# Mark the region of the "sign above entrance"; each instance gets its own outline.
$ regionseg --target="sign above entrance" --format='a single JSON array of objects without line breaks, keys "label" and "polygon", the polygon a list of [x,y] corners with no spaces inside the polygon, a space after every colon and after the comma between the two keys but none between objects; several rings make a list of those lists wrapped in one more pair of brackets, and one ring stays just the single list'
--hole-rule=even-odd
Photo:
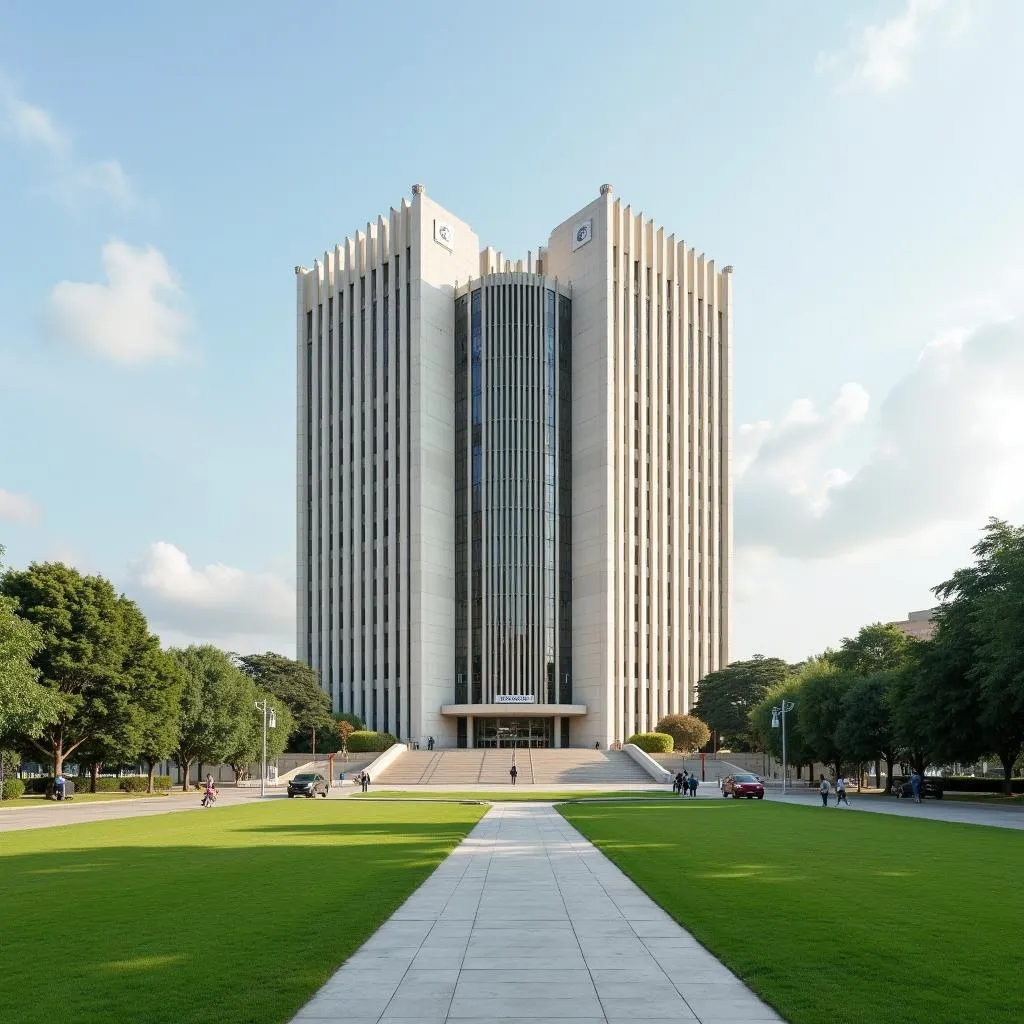
[{"label": "sign above entrance", "polygon": [[532,704],[536,703],[536,699],[535,695],[519,694],[499,694],[494,696],[494,703],[499,704]]}]

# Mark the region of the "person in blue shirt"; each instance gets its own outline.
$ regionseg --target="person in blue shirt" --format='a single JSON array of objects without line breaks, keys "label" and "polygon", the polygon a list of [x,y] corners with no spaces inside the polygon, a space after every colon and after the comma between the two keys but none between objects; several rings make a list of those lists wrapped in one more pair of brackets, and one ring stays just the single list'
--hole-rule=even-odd
[{"label": "person in blue shirt", "polygon": [[65,793],[65,778],[62,773],[55,778],[55,794],[57,800],[63,800]]},{"label": "person in blue shirt", "polygon": [[911,777],[911,785],[913,796],[914,803],[921,803],[922,779],[915,769]]}]

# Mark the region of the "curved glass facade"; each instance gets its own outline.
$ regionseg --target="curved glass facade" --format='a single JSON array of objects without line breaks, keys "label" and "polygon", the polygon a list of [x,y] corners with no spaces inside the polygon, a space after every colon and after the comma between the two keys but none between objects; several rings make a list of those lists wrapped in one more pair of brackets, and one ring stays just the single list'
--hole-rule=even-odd
[{"label": "curved glass facade", "polygon": [[456,703],[491,704],[508,697],[539,704],[571,703],[571,299],[554,281],[531,273],[489,275],[461,288],[455,299],[455,596],[456,610],[455,655]]}]

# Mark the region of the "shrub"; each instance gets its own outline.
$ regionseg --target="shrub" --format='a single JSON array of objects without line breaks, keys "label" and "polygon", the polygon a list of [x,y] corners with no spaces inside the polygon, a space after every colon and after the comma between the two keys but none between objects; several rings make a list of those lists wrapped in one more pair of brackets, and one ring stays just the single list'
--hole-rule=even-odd
[{"label": "shrub", "polygon": [[[955,792],[982,793],[999,793],[1003,791],[1004,781],[1002,777],[991,777],[948,776],[933,780],[939,783],[944,791]],[[1011,780],[1012,792],[1016,794],[1024,793],[1024,778],[1015,778]],[[909,781],[908,778],[901,781]]]},{"label": "shrub", "polygon": [[347,746],[350,753],[371,752],[381,752],[398,742],[397,738],[391,734],[361,730],[350,733]]},{"label": "shrub", "polygon": [[42,795],[47,793],[52,787],[54,782],[53,777],[42,776],[22,780],[25,788],[25,792],[34,795]]},{"label": "shrub", "polygon": [[[148,793],[149,785],[148,776],[131,776],[119,780],[124,791],[130,793]],[[154,775],[154,790],[158,792],[168,791],[171,786],[171,777],[167,775]]]},{"label": "shrub", "polygon": [[648,753],[669,753],[673,752],[674,742],[672,736],[658,732],[651,733],[640,733],[630,736],[626,743],[633,744]]},{"label": "shrub", "polygon": [[657,731],[671,736],[674,742],[674,749],[688,754],[706,745],[710,737],[710,730],[704,722],[692,715],[671,714],[664,717],[658,722]]},{"label": "shrub", "polygon": [[15,778],[5,778],[3,782],[2,794],[0,794],[0,799],[5,800],[15,800],[20,798],[25,792],[25,784],[21,779]]},{"label": "shrub", "polygon": [[[124,779],[110,776],[98,776],[96,782],[95,793],[110,793],[120,791]],[[86,775],[70,779],[74,782],[76,794],[80,794],[92,792],[92,783],[91,776]]]}]

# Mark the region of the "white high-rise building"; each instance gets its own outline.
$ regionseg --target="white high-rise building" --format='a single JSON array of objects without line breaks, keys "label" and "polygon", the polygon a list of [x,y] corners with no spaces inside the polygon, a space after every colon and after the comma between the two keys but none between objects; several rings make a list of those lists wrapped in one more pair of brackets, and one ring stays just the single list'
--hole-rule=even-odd
[{"label": "white high-rise building", "polygon": [[730,476],[731,274],[601,188],[600,197],[556,227],[536,257],[513,261],[481,245],[470,227],[414,187],[412,197],[306,268],[297,268],[297,366],[298,656],[318,670],[337,710],[354,711],[375,728],[415,742],[433,736],[441,746],[607,746],[652,729],[663,714],[689,711],[698,679],[728,662],[732,514]]}]

